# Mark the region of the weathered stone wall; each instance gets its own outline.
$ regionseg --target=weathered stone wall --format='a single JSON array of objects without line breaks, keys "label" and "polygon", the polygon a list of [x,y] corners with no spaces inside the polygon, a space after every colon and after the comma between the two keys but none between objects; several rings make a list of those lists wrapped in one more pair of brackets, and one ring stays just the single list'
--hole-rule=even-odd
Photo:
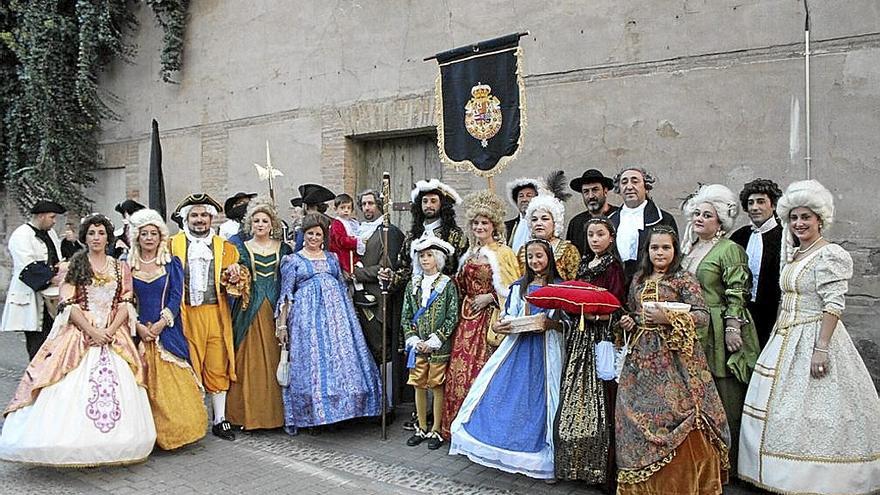
[{"label": "weathered stone wall", "polygon": [[[792,0],[705,0],[625,2],[607,0],[539,2],[491,1],[478,4],[459,0],[444,2],[224,2],[218,0],[193,2],[187,31],[184,69],[177,85],[163,84],[157,76],[161,33],[144,7],[140,13],[139,52],[133,63],[113,65],[101,87],[122,99],[121,122],[106,122],[102,139],[107,170],[98,171],[104,182],[96,188],[96,208],[105,210],[124,196],[146,197],[150,118],[160,120],[169,202],[175,203],[187,193],[201,189],[221,198],[238,190],[262,190],[251,163],[265,162],[265,142],[270,141],[274,165],[286,174],[278,183],[281,199],[293,198],[297,184],[313,181],[353,193],[360,172],[360,140],[429,132],[434,127],[433,92],[436,64],[421,61],[425,56],[466,43],[521,30],[532,33],[524,39],[528,123],[521,158],[494,181],[499,192],[510,178],[564,168],[572,177],[593,166],[612,174],[625,164],[645,164],[659,176],[655,198],[667,209],[676,209],[682,198],[700,183],[721,182],[736,190],[755,176],[772,178],[784,185],[804,177],[803,3]],[[880,186],[880,149],[876,137],[880,122],[880,4],[874,0],[851,0],[847,2],[813,2],[812,137],[813,177],[823,182],[837,197],[837,218],[830,236],[850,250],[856,263],[845,320],[874,373],[880,372],[880,331],[876,324],[880,292],[880,230],[866,202]],[[461,173],[444,176],[463,190],[483,187],[485,182]],[[577,197],[568,202],[571,214],[583,209]],[[799,119],[792,121],[792,105],[800,106]]]}]

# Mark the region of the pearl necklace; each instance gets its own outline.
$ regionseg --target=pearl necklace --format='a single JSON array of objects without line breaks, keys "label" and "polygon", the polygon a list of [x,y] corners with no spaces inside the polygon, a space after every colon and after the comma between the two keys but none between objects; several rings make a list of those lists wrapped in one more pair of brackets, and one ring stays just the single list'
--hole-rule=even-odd
[{"label": "pearl necklace", "polygon": [[808,252],[814,247],[815,247],[817,243],[824,239],[824,237],[820,235],[818,239],[817,239],[806,248],[802,250],[799,246],[795,251],[796,255],[800,254],[800,255],[804,254]]},{"label": "pearl necklace", "polygon": [[146,260],[139,256],[138,257],[138,262],[143,265],[146,264],[150,264],[154,263],[157,259],[158,255],[152,258],[153,259]]}]

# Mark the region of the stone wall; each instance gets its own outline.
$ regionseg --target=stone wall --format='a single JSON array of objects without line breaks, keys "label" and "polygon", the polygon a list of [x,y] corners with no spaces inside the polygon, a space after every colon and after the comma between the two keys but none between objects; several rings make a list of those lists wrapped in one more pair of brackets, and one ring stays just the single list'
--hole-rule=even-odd
[{"label": "stone wall", "polygon": [[[251,164],[265,162],[266,140],[270,143],[274,165],[285,173],[278,185],[282,202],[295,195],[295,187],[302,182],[320,182],[337,191],[355,192],[360,163],[359,142],[429,132],[434,128],[433,93],[436,65],[421,59],[454,46],[517,31],[531,31],[521,42],[525,52],[528,124],[521,157],[494,181],[499,192],[512,177],[541,174],[560,167],[572,177],[593,166],[610,175],[628,163],[644,164],[658,175],[656,201],[672,210],[700,183],[721,182],[736,190],[757,175],[785,184],[804,177],[803,4],[793,0],[687,0],[679,2],[556,1],[420,2],[290,2],[271,0],[255,3],[211,1],[193,2],[186,34],[184,67],[175,86],[159,81],[158,53],[162,37],[147,8],[141,7],[136,59],[114,65],[107,73],[101,88],[121,98],[120,122],[106,122],[101,140],[107,169],[98,172],[103,182],[96,187],[96,208],[106,211],[126,194],[146,199],[150,118],[161,124],[168,198],[173,205],[187,193],[200,189],[222,198],[239,190],[263,190]],[[880,332],[876,324],[880,291],[880,230],[865,202],[880,187],[880,147],[875,136],[880,125],[880,5],[874,0],[852,0],[845,2],[813,2],[812,137],[813,177],[823,182],[837,197],[837,218],[830,236],[852,252],[856,265],[845,320],[874,372],[880,372]],[[453,171],[443,176],[464,190],[484,187],[484,181]],[[577,197],[568,202],[571,214],[583,209]],[[124,170],[124,192],[119,185],[118,170]]]}]

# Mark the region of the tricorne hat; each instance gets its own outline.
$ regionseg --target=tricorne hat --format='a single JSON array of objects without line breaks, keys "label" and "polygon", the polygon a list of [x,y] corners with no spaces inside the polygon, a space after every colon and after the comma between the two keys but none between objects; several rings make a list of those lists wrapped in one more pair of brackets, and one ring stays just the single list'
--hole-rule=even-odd
[{"label": "tricorne hat", "polygon": [[304,205],[314,205],[334,200],[336,196],[332,191],[321,185],[309,183],[300,185],[298,188],[301,198],[301,203]]},{"label": "tricorne hat", "polygon": [[131,199],[127,199],[115,205],[114,210],[121,215],[131,215],[137,211],[147,208],[138,202]]},{"label": "tricorne hat", "polygon": [[30,213],[34,215],[44,213],[50,213],[63,214],[67,211],[65,207],[58,203],[53,201],[45,200],[38,200],[31,209]]},{"label": "tricorne hat", "polygon": [[427,233],[412,243],[412,252],[417,253],[429,249],[437,249],[444,253],[447,257],[454,253],[454,247],[449,243],[434,235]]},{"label": "tricorne hat", "polygon": [[179,203],[175,209],[175,212],[179,213],[184,208],[188,206],[195,206],[200,205],[213,207],[219,214],[223,209],[219,203],[206,193],[194,193],[186,197]]},{"label": "tricorne hat", "polygon": [[590,183],[600,183],[607,189],[612,189],[614,185],[613,178],[605,177],[602,172],[596,169],[589,169],[584,172],[582,176],[574,179],[570,182],[570,187],[578,193],[582,193],[582,185]]},{"label": "tricorne hat", "polygon": [[237,192],[236,194],[226,199],[224,203],[224,211],[228,211],[240,200],[245,198],[252,199],[257,197],[258,193],[253,193]]},{"label": "tricorne hat", "polygon": [[431,179],[427,181],[424,180],[416,182],[415,186],[411,192],[411,200],[414,204],[416,202],[420,194],[431,192],[435,192],[452,200],[457,205],[462,203],[462,199],[455,189],[437,179]]}]

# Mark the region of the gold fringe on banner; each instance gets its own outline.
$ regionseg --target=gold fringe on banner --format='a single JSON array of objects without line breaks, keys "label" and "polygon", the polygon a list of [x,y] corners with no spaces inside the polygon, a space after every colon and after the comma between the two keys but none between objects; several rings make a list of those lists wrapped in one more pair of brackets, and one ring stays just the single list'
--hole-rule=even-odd
[{"label": "gold fringe on banner", "polygon": [[[445,151],[445,142],[443,113],[442,76],[438,65],[438,73],[435,83],[435,118],[437,122],[437,139],[439,156],[442,163],[457,169],[469,171],[480,177],[489,178],[502,172],[507,165],[518,157],[523,145],[523,139],[527,125],[526,110],[525,87],[523,72],[523,53],[522,46],[517,46],[515,53],[517,62],[516,77],[519,93],[520,129],[516,150],[512,155],[501,157],[495,167],[487,171],[479,169],[469,160],[455,161],[448,157]],[[487,55],[498,53],[493,52]]]}]

